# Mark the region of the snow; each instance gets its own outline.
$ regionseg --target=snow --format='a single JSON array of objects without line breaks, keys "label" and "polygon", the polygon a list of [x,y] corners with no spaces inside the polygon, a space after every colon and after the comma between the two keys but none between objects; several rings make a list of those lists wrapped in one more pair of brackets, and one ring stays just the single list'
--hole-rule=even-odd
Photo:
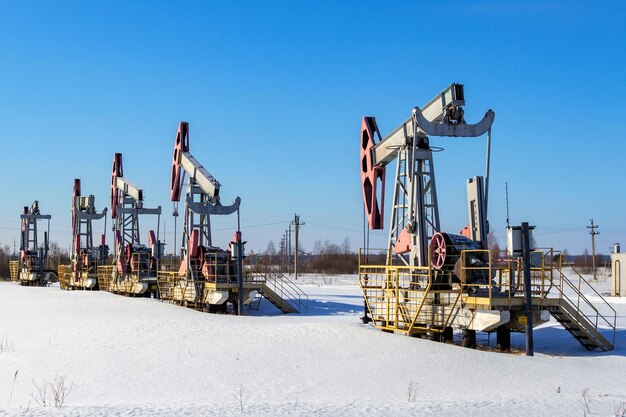
[{"label": "snow", "polygon": [[[61,292],[58,287],[42,288],[20,287],[12,283],[0,283],[0,415],[109,416],[245,415],[264,416],[380,416],[403,415],[490,416],[510,415],[531,416],[570,416],[583,414],[583,390],[588,389],[591,415],[614,415],[616,408],[626,401],[626,304],[621,299],[609,298],[618,315],[616,350],[604,353],[588,352],[554,320],[535,330],[535,358],[518,353],[497,353],[384,333],[360,322],[363,301],[354,276],[302,276],[298,282],[311,299],[306,314],[283,315],[267,302],[244,317],[207,314],[150,299],[124,297],[102,292]],[[74,385],[63,408],[40,407],[32,398],[38,394],[34,384],[52,380],[61,375]],[[516,333],[512,341],[515,348],[523,350],[524,336]],[[604,280],[598,286],[611,287]],[[599,302],[591,293],[588,299]]]}]

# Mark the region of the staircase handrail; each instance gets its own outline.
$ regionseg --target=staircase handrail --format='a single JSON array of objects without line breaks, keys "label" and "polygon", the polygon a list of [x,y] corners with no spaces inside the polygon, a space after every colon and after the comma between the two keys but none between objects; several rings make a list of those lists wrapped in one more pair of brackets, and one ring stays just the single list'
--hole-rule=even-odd
[{"label": "staircase handrail", "polygon": [[296,304],[296,310],[301,311],[303,307],[307,312],[309,299],[307,294],[303,291],[296,284],[283,274],[272,271],[268,271],[266,274],[265,284],[287,302]]},{"label": "staircase handrail", "polygon": [[[578,289],[565,275],[560,268],[558,268],[559,276],[560,274],[561,285],[556,287],[559,291],[561,298],[567,299],[571,305],[576,307],[576,314],[579,316],[583,316],[588,322],[593,324],[597,331],[599,319],[600,317],[608,327],[613,330],[612,341],[612,345],[615,345],[616,329],[616,311],[596,289],[573,267],[570,268],[578,275],[579,281]],[[611,310],[613,315],[613,324],[601,313],[581,291],[580,286],[580,282],[583,282],[601,299],[605,306]],[[595,321],[580,309],[580,301],[582,298],[583,302],[595,312]],[[577,296],[576,303],[573,302],[570,297],[565,294],[563,287],[563,283],[567,284],[568,287],[574,291]]]}]

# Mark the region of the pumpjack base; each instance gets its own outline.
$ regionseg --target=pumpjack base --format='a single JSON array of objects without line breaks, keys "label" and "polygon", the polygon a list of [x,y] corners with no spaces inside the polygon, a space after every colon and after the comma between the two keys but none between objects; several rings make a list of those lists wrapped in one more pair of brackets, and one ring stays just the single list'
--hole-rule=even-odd
[{"label": "pumpjack base", "polygon": [[[575,285],[552,260],[557,259],[551,249],[544,254],[538,252],[542,259],[532,270],[532,286],[528,312],[522,286],[515,278],[521,275],[513,263],[490,264],[479,267],[461,265],[460,276],[471,277],[481,276],[480,280],[455,281],[450,274],[449,286],[440,286],[440,272],[430,267],[413,267],[398,265],[359,265],[359,281],[367,307],[367,315],[372,321],[373,326],[385,331],[426,338],[445,340],[451,328],[462,330],[462,346],[476,347],[475,332],[496,333],[496,345],[499,350],[510,350],[510,332],[525,332],[532,315],[533,328],[545,323],[553,317],[588,350],[608,351],[614,349],[615,331],[615,311],[599,293],[596,297],[606,304],[598,310],[577,286],[583,285],[591,291],[595,291],[584,278],[572,268],[570,274],[575,274],[579,283]],[[587,313],[585,308],[598,312],[597,316]],[[466,252],[474,253],[478,250],[463,251],[463,260]]]}]

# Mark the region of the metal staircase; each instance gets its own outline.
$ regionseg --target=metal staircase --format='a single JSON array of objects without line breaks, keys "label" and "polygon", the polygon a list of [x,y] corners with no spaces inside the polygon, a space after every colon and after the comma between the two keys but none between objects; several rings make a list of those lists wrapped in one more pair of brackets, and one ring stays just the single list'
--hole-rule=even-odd
[{"label": "metal staircase", "polygon": [[[578,286],[564,275],[560,268],[556,269],[560,276],[560,285],[556,287],[559,292],[558,304],[546,306],[550,313],[572,336],[578,340],[585,349],[590,350],[598,349],[602,351],[609,351],[614,349],[616,322],[616,312],[613,308],[574,267],[570,268],[578,276]],[[593,294],[601,299],[603,303],[598,305],[607,310],[603,313],[583,294],[582,289],[591,290]],[[613,335],[611,342],[599,332],[599,324],[611,330]],[[611,315],[614,321],[610,322]]]},{"label": "metal staircase", "polygon": [[298,313],[299,311],[286,300],[284,299],[271,289],[265,284],[260,288],[260,292],[263,296],[266,299],[277,308],[284,313]]},{"label": "metal staircase", "polygon": [[585,318],[577,314],[574,308],[567,302],[561,299],[561,303],[557,306],[550,306],[549,310],[552,316],[575,338],[579,341],[584,348],[591,351],[597,349],[604,351],[609,351],[613,349],[613,344],[598,332],[596,327]]},{"label": "metal staircase", "polygon": [[259,292],[266,299],[283,313],[298,313],[308,309],[308,296],[293,282],[286,276],[281,273],[271,271],[267,271],[263,273],[252,273],[248,274],[247,279],[249,282],[260,283]]}]

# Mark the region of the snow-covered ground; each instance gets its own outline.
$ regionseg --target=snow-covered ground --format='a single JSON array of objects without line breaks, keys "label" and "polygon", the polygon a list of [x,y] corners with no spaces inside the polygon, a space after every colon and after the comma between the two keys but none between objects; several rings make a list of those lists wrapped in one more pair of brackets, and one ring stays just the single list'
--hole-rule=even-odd
[{"label": "snow-covered ground", "polygon": [[[0,415],[67,415],[71,416],[156,415],[364,416],[429,415],[461,416],[582,416],[585,407],[582,392],[586,391],[590,415],[614,416],[626,400],[626,303],[619,299],[610,299],[618,315],[617,349],[608,353],[588,352],[554,321],[535,329],[535,357],[461,348],[456,346],[384,333],[360,322],[363,301],[354,276],[304,276],[298,281],[310,299],[308,313],[284,316],[266,301],[245,317],[206,314],[150,299],[132,299],[101,292],[64,292],[57,287],[43,288],[20,287],[11,283],[0,283]],[[73,387],[61,409],[37,405],[38,387],[61,376]],[[512,345],[523,350],[524,336],[516,333]],[[607,292],[611,283],[600,281],[599,292]],[[486,344],[486,334],[478,339]],[[589,294],[593,302],[600,298]]]}]

